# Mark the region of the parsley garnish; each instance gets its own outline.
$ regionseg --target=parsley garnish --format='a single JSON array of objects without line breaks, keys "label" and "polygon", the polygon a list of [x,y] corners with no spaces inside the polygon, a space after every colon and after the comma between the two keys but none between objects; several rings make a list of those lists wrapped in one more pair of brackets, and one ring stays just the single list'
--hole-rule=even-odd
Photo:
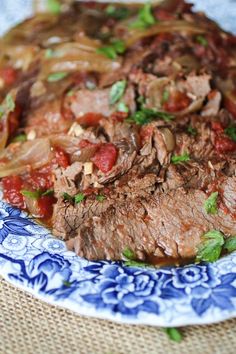
[{"label": "parsley garnish", "polygon": [[63,280],[65,281],[62,282],[65,287],[72,287],[70,286],[74,283],[67,281]]},{"label": "parsley garnish", "polygon": [[127,83],[126,80],[120,80],[122,81],[117,81],[116,83],[112,85],[109,96],[109,103],[112,105],[118,101],[123,95],[125,91]]},{"label": "parsley garnish", "polygon": [[122,54],[124,53],[126,49],[124,41],[120,40],[113,40],[110,45],[98,48],[96,51],[98,54],[102,54],[109,58],[110,59],[116,59],[118,54]]},{"label": "parsley garnish", "polygon": [[197,130],[194,128],[190,126],[188,126],[187,131],[190,135],[195,136],[197,135]]},{"label": "parsley garnish", "polygon": [[161,104],[162,102],[162,104],[168,101],[170,96],[170,95],[169,91],[165,90],[164,89],[162,96]]},{"label": "parsley garnish", "polygon": [[171,161],[173,164],[177,164],[182,162],[186,162],[190,160],[190,158],[189,154],[185,152],[184,154],[180,155],[174,155],[171,157]]},{"label": "parsley garnish", "polygon": [[116,19],[119,20],[127,18],[130,14],[130,10],[128,8],[124,7],[117,7],[113,5],[108,5],[105,10],[105,11],[107,15]]},{"label": "parsley garnish", "polygon": [[142,107],[139,111],[135,112],[132,116],[127,119],[127,121],[132,123],[133,122],[139,125],[141,125],[149,123],[154,119],[157,118],[163,119],[165,121],[169,121],[173,119],[175,117],[174,116],[165,112],[157,111],[153,109],[143,108]]},{"label": "parsley garnish", "polygon": [[145,29],[155,24],[156,22],[156,21],[152,13],[152,8],[150,3],[146,3],[139,11],[138,15],[138,19],[130,25],[131,28],[140,29]]},{"label": "parsley garnish", "polygon": [[22,190],[20,191],[23,196],[33,199],[39,199],[41,195],[41,192],[39,190],[33,191],[26,190]]},{"label": "parsley garnish", "polygon": [[57,73],[53,73],[48,76],[47,79],[48,82],[56,82],[63,79],[67,76],[68,76],[68,73],[66,72],[55,72]]},{"label": "parsley garnish", "polygon": [[97,201],[102,202],[107,198],[103,195],[97,195],[96,198]]},{"label": "parsley garnish", "polygon": [[57,0],[47,0],[47,7],[48,11],[54,14],[59,14],[61,9],[61,5],[59,1]]},{"label": "parsley garnish", "polygon": [[218,192],[213,192],[209,197],[204,203],[204,208],[208,214],[216,214],[218,209],[217,208],[217,204]]},{"label": "parsley garnish", "polygon": [[46,59],[49,59],[53,57],[53,50],[50,48],[49,48],[45,51],[45,55],[44,55]]},{"label": "parsley garnish", "polygon": [[64,197],[62,198],[66,201],[70,201],[68,202],[72,203],[74,202],[74,197],[70,195],[66,192],[64,192],[62,196]]},{"label": "parsley garnish", "polygon": [[24,142],[28,139],[27,138],[26,134],[20,134],[16,136],[12,139],[12,142]]},{"label": "parsley garnish", "polygon": [[77,204],[81,202],[85,199],[85,195],[83,193],[79,193],[75,195],[74,198],[75,203]]},{"label": "parsley garnish", "polygon": [[202,241],[198,247],[197,252],[196,260],[197,262],[202,261],[209,262],[213,262],[219,259],[220,255],[221,255],[222,247],[224,244],[224,236],[221,232],[216,230],[213,230],[208,232],[202,236]]},{"label": "parsley garnish", "polygon": [[49,189],[47,190],[41,194],[43,195],[41,196],[49,196],[54,194],[54,190],[53,189]]},{"label": "parsley garnish", "polygon": [[174,328],[165,328],[164,330],[168,336],[170,340],[177,342],[181,342],[183,338],[182,334],[181,333],[178,329]]},{"label": "parsley garnish", "polygon": [[15,103],[11,95],[12,94],[7,94],[6,99],[6,107],[8,111],[9,112],[13,112],[15,109]]},{"label": "parsley garnish", "polygon": [[196,38],[196,41],[203,46],[206,47],[208,46],[208,42],[206,38],[204,36],[200,35],[199,34]]},{"label": "parsley garnish", "polygon": [[232,140],[236,142],[236,126],[230,126],[226,128],[224,132],[225,132],[225,134],[229,136]]},{"label": "parsley garnish", "polygon": [[131,249],[127,248],[125,248],[123,252],[124,253],[122,253],[126,260],[124,263],[125,266],[138,267],[153,267],[149,264],[141,261],[135,260],[136,258],[135,254]]},{"label": "parsley garnish", "polygon": [[119,102],[119,105],[118,103],[117,108],[118,112],[122,112],[127,113],[129,112],[129,107],[123,102]]},{"label": "parsley garnish", "polygon": [[133,260],[136,258],[134,253],[131,249],[127,248],[125,248],[122,254],[123,254],[123,255],[126,259]]},{"label": "parsley garnish", "polygon": [[236,236],[232,236],[228,238],[225,241],[224,245],[224,249],[228,251],[228,252],[232,252],[236,250]]}]

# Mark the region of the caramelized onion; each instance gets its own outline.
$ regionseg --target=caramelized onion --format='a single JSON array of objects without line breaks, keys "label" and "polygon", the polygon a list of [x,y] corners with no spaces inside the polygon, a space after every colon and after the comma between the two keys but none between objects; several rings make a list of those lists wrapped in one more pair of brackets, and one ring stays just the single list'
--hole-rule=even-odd
[{"label": "caramelized onion", "polygon": [[73,154],[75,152],[79,149],[79,143],[81,139],[64,134],[65,135],[61,134],[62,135],[51,135],[49,138],[52,146],[55,147],[59,147],[69,154]]},{"label": "caramelized onion", "polygon": [[51,150],[50,143],[48,138],[44,138],[40,139],[36,139],[32,141],[28,141],[18,145],[15,152],[11,145],[1,153],[0,158],[3,159],[5,158],[9,161],[5,163],[0,163],[0,178],[12,175],[20,174],[27,171],[27,169],[35,169],[39,168],[43,166],[51,161]]}]

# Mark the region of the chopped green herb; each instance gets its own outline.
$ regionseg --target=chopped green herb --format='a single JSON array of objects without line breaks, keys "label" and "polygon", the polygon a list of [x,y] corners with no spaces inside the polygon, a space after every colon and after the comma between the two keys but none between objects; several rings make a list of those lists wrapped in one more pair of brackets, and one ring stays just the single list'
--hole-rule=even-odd
[{"label": "chopped green herb", "polygon": [[165,121],[169,121],[173,119],[175,117],[165,112],[157,111],[153,109],[143,108],[142,107],[139,111],[135,112],[132,116],[127,119],[127,121],[132,123],[133,122],[139,125],[143,125],[149,123],[154,119],[157,118],[162,119]]},{"label": "chopped green herb", "polygon": [[130,10],[128,8],[124,7],[117,7],[113,5],[108,5],[105,10],[105,11],[107,15],[116,19],[119,20],[127,18],[130,14]]},{"label": "chopped green herb", "polygon": [[8,112],[13,112],[15,108],[15,103],[11,95],[12,94],[7,94],[6,99],[6,105]]},{"label": "chopped green herb", "polygon": [[191,127],[192,126],[188,126],[187,131],[190,135],[195,136],[197,135],[197,130],[196,129]]},{"label": "chopped green herb", "polygon": [[80,203],[81,202],[85,199],[85,195],[83,193],[79,193],[75,195],[74,200],[76,204]]},{"label": "chopped green herb", "polygon": [[164,330],[168,336],[170,340],[177,342],[181,342],[183,338],[182,334],[181,333],[178,329],[174,328],[165,328]]},{"label": "chopped green herb", "polygon": [[69,286],[70,288],[73,283],[68,281],[64,281],[62,282],[64,286],[69,288]]},{"label": "chopped green herb", "polygon": [[69,201],[71,203],[75,202],[74,201],[74,197],[65,192],[63,194],[63,198],[65,201]]},{"label": "chopped green herb", "polygon": [[184,154],[180,155],[174,155],[171,157],[171,161],[173,164],[177,164],[182,162],[186,162],[190,160],[190,158],[189,154],[185,152]]},{"label": "chopped green herb", "polygon": [[39,199],[41,195],[41,192],[39,190],[33,191],[26,190],[22,190],[20,191],[23,196],[28,197],[32,199]]},{"label": "chopped green herb", "polygon": [[225,241],[224,245],[224,249],[229,252],[232,252],[236,250],[236,236],[232,236],[228,238]]},{"label": "chopped green herb", "polygon": [[55,72],[57,73],[53,73],[48,76],[47,81],[50,82],[56,82],[63,79],[67,76],[68,76],[68,73],[66,72]]},{"label": "chopped green herb", "polygon": [[196,38],[196,41],[203,46],[206,47],[208,46],[208,42],[206,38],[204,36],[200,35],[199,34]]},{"label": "chopped green herb", "polygon": [[164,103],[168,101],[170,95],[169,91],[165,90],[164,91],[162,97],[161,103],[163,104]]},{"label": "chopped green herb", "polygon": [[225,129],[225,134],[227,134],[232,140],[236,142],[236,126],[230,126]]},{"label": "chopped green herb", "polygon": [[44,55],[46,59],[49,59],[53,57],[53,50],[50,48],[49,48],[45,51],[45,55]]},{"label": "chopped green herb", "polygon": [[143,96],[139,96],[137,100],[137,101],[141,106],[142,107],[145,103],[145,97]]},{"label": "chopped green herb", "polygon": [[127,113],[129,112],[129,107],[123,102],[119,102],[117,106],[117,108],[118,112],[122,112]]},{"label": "chopped green herb", "polygon": [[126,259],[131,260],[135,260],[135,258],[136,258],[134,253],[131,249],[127,248],[125,248],[123,252],[123,255]]},{"label": "chopped green herb", "polygon": [[118,101],[120,100],[123,95],[125,91],[127,83],[126,80],[121,80],[112,85],[110,92],[109,99],[109,103],[112,105]]},{"label": "chopped green herb", "polygon": [[156,21],[152,13],[152,8],[150,3],[146,3],[139,11],[138,15],[138,19],[129,26],[132,28],[141,29],[145,29],[155,24],[156,22]]},{"label": "chopped green herb", "polygon": [[130,267],[153,267],[152,265],[141,261],[129,260],[127,261],[125,261],[124,264],[125,266]]},{"label": "chopped green herb", "polygon": [[216,214],[218,210],[217,205],[218,192],[213,192],[209,197],[204,203],[204,208],[208,214]]},{"label": "chopped green herb", "polygon": [[202,236],[202,241],[198,247],[197,252],[196,260],[197,262],[202,261],[209,262],[213,262],[219,259],[220,255],[221,255],[222,247],[224,244],[224,236],[221,232],[216,230],[213,230],[208,232]]},{"label": "chopped green herb", "polygon": [[43,195],[41,196],[50,196],[54,194],[54,190],[53,189],[49,189],[47,190],[41,194]]},{"label": "chopped green herb", "polygon": [[126,49],[124,41],[120,40],[113,40],[110,45],[98,48],[96,52],[104,55],[110,59],[115,59],[117,58],[117,54],[121,54],[125,52]]},{"label": "chopped green herb", "polygon": [[18,135],[12,139],[12,142],[24,142],[28,139],[27,138],[26,134],[20,134]]},{"label": "chopped green herb", "polygon": [[0,117],[1,119],[4,114],[4,110],[5,111],[3,106],[1,104],[0,107]]},{"label": "chopped green herb", "polygon": [[47,7],[48,11],[54,14],[59,14],[61,9],[61,5],[59,1],[57,0],[47,0]]},{"label": "chopped green herb", "polygon": [[72,89],[70,90],[65,94],[69,97],[70,97],[74,95],[75,93],[76,92]]},{"label": "chopped green herb", "polygon": [[96,198],[97,201],[102,202],[107,198],[103,195],[97,195]]}]

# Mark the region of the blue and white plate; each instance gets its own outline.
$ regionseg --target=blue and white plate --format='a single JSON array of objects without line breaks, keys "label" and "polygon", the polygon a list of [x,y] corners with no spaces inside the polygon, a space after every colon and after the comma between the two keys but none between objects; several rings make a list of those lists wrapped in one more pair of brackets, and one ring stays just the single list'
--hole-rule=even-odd
[{"label": "blue and white plate", "polygon": [[[38,225],[24,213],[0,201],[0,274],[11,283],[31,293],[46,302],[70,309],[80,314],[113,320],[126,323],[143,324],[163,326],[182,326],[192,324],[203,324],[216,322],[236,316],[236,253],[223,258],[213,264],[193,265],[176,268],[149,269],[124,267],[121,263],[104,261],[98,262],[89,262],[76,256],[73,252],[69,252],[62,241],[54,238],[48,230]],[[18,12],[15,7],[25,5],[26,11],[30,11],[29,0],[0,0],[0,18],[4,10],[9,20],[6,25],[16,17],[11,15],[10,4],[14,5],[14,14],[22,13],[23,7]],[[228,0],[231,4],[232,14],[236,9],[236,2]],[[4,22],[0,19],[0,32],[6,29]],[[228,8],[225,0],[224,9]],[[216,0],[213,1],[216,9]],[[204,1],[198,0],[198,4]],[[224,26],[228,26],[227,20]],[[208,5],[213,2],[209,0]]]}]

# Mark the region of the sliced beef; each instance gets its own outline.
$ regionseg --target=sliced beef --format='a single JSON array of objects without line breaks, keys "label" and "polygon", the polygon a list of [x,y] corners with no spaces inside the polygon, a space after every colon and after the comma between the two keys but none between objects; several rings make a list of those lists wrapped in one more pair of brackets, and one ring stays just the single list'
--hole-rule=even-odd
[{"label": "sliced beef", "polygon": [[[210,215],[205,212],[203,204],[207,196],[202,190],[186,190],[181,188],[167,193],[160,193],[154,197],[144,198],[136,198],[132,202],[128,201],[124,202],[119,205],[111,205],[105,212],[98,216],[91,217],[84,221],[77,231],[77,235],[74,241],[74,246],[75,250],[78,255],[92,260],[105,259],[117,260],[122,258],[123,251],[127,247],[134,251],[138,259],[145,259],[147,256],[154,255],[160,256],[160,248],[164,255],[176,258],[193,258],[196,254],[196,250],[202,235],[208,231],[216,229],[221,231],[227,235],[232,235],[236,233],[236,226],[235,219],[230,213],[226,214],[224,210],[220,207],[217,215]],[[230,201],[228,210],[232,211],[235,206]],[[235,191],[236,181],[235,179],[229,182],[234,184]]]}]

